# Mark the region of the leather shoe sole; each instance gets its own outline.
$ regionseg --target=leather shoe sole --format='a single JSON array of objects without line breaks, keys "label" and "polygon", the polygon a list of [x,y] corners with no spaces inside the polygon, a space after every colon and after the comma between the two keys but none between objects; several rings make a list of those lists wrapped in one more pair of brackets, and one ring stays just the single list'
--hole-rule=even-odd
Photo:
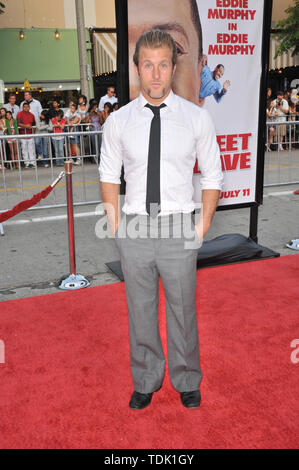
[{"label": "leather shoe sole", "polygon": [[181,401],[184,407],[189,408],[198,408],[200,405],[201,399],[201,395],[199,390],[194,390],[196,391],[182,392],[180,393]]}]

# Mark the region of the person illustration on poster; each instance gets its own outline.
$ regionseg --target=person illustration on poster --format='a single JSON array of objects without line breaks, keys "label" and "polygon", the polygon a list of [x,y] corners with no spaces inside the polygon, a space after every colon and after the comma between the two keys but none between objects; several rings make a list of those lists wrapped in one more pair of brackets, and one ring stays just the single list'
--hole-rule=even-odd
[{"label": "person illustration on poster", "polygon": [[219,80],[221,79],[224,74],[225,69],[223,64],[218,64],[213,71],[209,68],[208,63],[208,59],[206,55],[203,55],[202,62],[203,67],[201,74],[201,84],[199,102],[201,107],[204,103],[205,99],[209,96],[213,95],[216,102],[220,104],[220,102],[227,92],[231,84],[229,80],[226,80],[222,86]]}]

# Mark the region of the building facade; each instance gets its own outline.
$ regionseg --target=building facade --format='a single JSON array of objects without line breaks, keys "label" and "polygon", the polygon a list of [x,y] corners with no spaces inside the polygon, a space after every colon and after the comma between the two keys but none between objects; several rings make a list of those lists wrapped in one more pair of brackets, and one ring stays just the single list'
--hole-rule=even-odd
[{"label": "building facade", "polygon": [[[0,79],[4,81],[5,101],[9,92],[13,91],[17,93],[19,102],[23,99],[23,91],[29,83],[34,96],[41,100],[43,106],[47,107],[54,96],[59,99],[63,104],[80,93],[80,77],[76,21],[75,0],[51,0],[51,2],[40,2],[40,0],[11,0],[6,3],[5,13],[0,16],[0,50],[1,58]],[[109,39],[103,38],[104,48],[102,52],[98,39],[96,40],[97,62],[93,58],[93,35],[90,31],[115,28],[115,11],[114,0],[83,0],[84,7],[86,34],[86,46],[88,61],[88,71],[90,90],[90,96],[94,97],[94,64],[97,64],[97,76],[106,73],[116,71],[116,61],[107,62],[105,54],[116,57],[116,39],[109,45]]]}]

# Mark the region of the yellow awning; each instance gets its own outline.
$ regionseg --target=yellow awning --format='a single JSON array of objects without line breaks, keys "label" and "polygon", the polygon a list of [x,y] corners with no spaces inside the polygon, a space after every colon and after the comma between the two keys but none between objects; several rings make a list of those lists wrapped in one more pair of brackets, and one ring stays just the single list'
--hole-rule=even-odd
[{"label": "yellow awning", "polygon": [[100,33],[94,32],[93,38],[94,40],[94,57],[95,75],[99,75],[105,73],[110,73],[116,71],[117,57],[117,42],[116,33]]},{"label": "yellow awning", "polygon": [[279,44],[279,42],[276,38],[272,37],[271,36],[270,43],[270,49],[269,66],[269,70],[284,68],[289,67],[298,66],[299,64],[299,55],[297,55],[293,57],[291,55],[291,51],[280,56],[278,56],[275,60],[274,57]]}]

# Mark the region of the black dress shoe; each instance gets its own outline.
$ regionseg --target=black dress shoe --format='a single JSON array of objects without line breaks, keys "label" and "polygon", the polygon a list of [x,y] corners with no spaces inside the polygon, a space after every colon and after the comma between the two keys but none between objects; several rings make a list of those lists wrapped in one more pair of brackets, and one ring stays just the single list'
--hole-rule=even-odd
[{"label": "black dress shoe", "polygon": [[129,407],[132,409],[137,409],[139,410],[144,408],[148,406],[151,402],[152,397],[154,392],[145,394],[134,391],[132,395],[131,399],[129,403]]},{"label": "black dress shoe", "polygon": [[185,406],[187,408],[198,408],[200,405],[201,399],[201,395],[199,390],[194,390],[196,391],[182,392],[180,393],[181,401],[184,407]]}]

